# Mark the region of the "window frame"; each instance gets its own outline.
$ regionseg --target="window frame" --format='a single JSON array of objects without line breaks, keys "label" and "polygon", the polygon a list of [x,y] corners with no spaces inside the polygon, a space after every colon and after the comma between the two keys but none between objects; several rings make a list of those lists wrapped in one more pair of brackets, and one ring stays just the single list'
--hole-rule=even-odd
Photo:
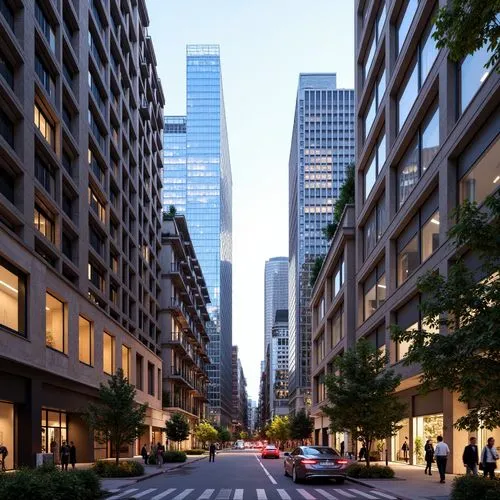
[{"label": "window frame", "polygon": [[[1,322],[0,323],[0,329],[16,334],[24,338],[28,338],[28,316],[27,312],[28,302],[27,298],[28,288],[28,275],[23,272],[1,256],[0,257],[0,266],[10,273],[17,277],[17,323],[18,329],[16,330]],[[9,289],[11,286],[2,281],[2,285]]]},{"label": "window frame", "polygon": [[[67,323],[68,319],[67,304],[52,293],[46,289],[45,294],[45,337],[45,346],[50,349],[63,354],[68,355],[68,327]],[[53,300],[57,301],[60,305],[62,313],[61,314],[61,336],[62,350],[56,347],[48,341],[47,322],[47,311],[50,310],[47,304],[47,299],[48,295]]]},{"label": "window frame", "polygon": [[[108,375],[111,376],[115,374],[116,367],[115,352],[115,337],[106,331],[103,331],[103,335],[102,337],[103,341],[102,345],[103,353],[103,372]],[[109,337],[110,341],[110,356],[111,368],[110,372],[106,371],[106,367],[105,360],[106,359],[105,352],[106,347],[105,338]]]},{"label": "window frame", "polygon": [[[79,313],[78,322],[79,352],[78,352],[79,362],[87,366],[94,367],[94,326],[93,322],[80,314]],[[80,319],[88,323],[88,361],[82,358],[82,347],[81,338]]]}]

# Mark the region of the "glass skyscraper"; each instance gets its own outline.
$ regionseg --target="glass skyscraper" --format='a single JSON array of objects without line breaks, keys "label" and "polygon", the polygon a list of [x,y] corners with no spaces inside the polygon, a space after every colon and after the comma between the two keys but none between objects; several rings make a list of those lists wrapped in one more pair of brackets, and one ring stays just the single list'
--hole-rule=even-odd
[{"label": "glass skyscraper", "polygon": [[209,419],[224,426],[231,424],[232,401],[231,359],[232,341],[232,181],[223,94],[219,45],[187,45],[187,115],[182,117],[165,116],[163,190],[162,198],[164,210],[168,211],[169,205],[173,204],[179,212],[185,214],[197,257],[201,265],[211,300],[208,308],[212,321],[207,327],[210,339],[208,349],[211,362],[208,372],[210,378],[209,391]]},{"label": "glass skyscraper", "polygon": [[289,382],[289,410],[294,413],[310,404],[311,333],[311,317],[309,303],[311,289],[310,282],[310,271],[316,258],[327,253],[328,243],[322,231],[332,219],[334,206],[345,177],[346,167],[353,162],[355,153],[354,114],[355,109],[354,90],[336,89],[336,74],[300,74],[289,163]]}]

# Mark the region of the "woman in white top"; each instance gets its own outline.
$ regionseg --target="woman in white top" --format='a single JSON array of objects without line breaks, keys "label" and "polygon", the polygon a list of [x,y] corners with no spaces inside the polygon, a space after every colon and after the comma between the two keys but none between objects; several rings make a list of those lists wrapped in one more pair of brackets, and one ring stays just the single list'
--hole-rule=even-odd
[{"label": "woman in white top", "polygon": [[481,456],[481,461],[483,465],[484,473],[485,477],[489,476],[491,479],[495,479],[496,460],[500,459],[499,458],[497,450],[494,445],[495,441],[493,437],[490,437],[487,442],[487,445],[483,449]]}]

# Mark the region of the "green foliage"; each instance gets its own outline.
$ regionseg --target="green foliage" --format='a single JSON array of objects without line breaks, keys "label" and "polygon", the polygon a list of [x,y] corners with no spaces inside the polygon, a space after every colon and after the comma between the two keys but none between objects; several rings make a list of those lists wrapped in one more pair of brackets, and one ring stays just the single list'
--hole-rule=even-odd
[{"label": "green foliage", "polygon": [[276,443],[279,446],[282,442],[287,440],[290,436],[290,425],[289,420],[287,416],[282,417],[280,416],[275,416],[267,429],[266,434],[269,440]]},{"label": "green foliage", "polygon": [[183,414],[179,413],[175,413],[171,416],[170,420],[166,421],[166,434],[169,440],[179,443],[189,438],[190,431],[190,427],[187,418]]},{"label": "green foliage", "polygon": [[319,256],[315,260],[311,269],[310,278],[310,283],[311,287],[313,287],[317,279],[322,267],[324,260],[325,256]]},{"label": "green foliage", "polygon": [[201,422],[195,429],[194,434],[199,441],[205,446],[207,442],[213,442],[217,441],[218,437],[218,433],[216,429],[208,422]]},{"label": "green foliage", "polygon": [[374,465],[366,466],[358,463],[354,463],[347,467],[347,476],[355,478],[394,478],[394,471],[391,467],[387,466]]},{"label": "green foliage", "polygon": [[95,463],[92,468],[95,473],[100,477],[107,478],[132,477],[140,476],[144,474],[144,466],[139,462],[134,460],[120,461],[117,465],[116,462],[104,461],[100,460]]},{"label": "green foliage", "polygon": [[450,499],[453,500],[468,500],[473,499],[496,500],[500,500],[500,481],[493,481],[480,476],[459,476],[454,479]]},{"label": "green foliage", "polygon": [[206,451],[202,449],[190,449],[192,450],[187,450],[185,451],[186,455],[202,455],[206,453]]},{"label": "green foliage", "polygon": [[334,236],[338,226],[337,222],[334,221],[329,223],[322,230],[324,236],[327,240],[328,241],[332,240]]},{"label": "green foliage", "polygon": [[45,467],[36,469],[24,469],[8,474],[0,473],[0,499],[5,500],[66,500],[70,498],[74,500],[92,500],[101,497],[99,478],[92,470],[79,470],[67,472],[60,471],[54,467]]},{"label": "green foliage", "polygon": [[306,414],[305,410],[301,410],[294,415],[290,420],[290,438],[296,440],[302,441],[310,437],[314,430],[314,421]]},{"label": "green foliage", "polygon": [[163,461],[167,463],[171,463],[184,462],[187,460],[187,456],[185,452],[181,451],[167,451],[163,453]]},{"label": "green foliage", "polygon": [[[482,427],[490,429],[500,426],[500,338],[497,331],[500,320],[500,282],[498,275],[500,268],[500,197],[487,198],[484,208],[480,210],[476,204],[467,202],[456,210],[455,215],[457,222],[450,231],[449,235],[459,254],[455,262],[450,266],[447,278],[435,272],[430,272],[419,279],[418,288],[423,298],[420,307],[422,317],[427,318],[421,330],[405,331],[397,325],[391,326],[392,338],[397,342],[410,341],[410,348],[404,360],[406,366],[417,362],[422,367],[421,390],[425,393],[436,388],[444,388],[456,393],[460,401],[468,405],[469,411],[453,424],[458,428],[473,432]],[[478,257],[480,264],[479,269],[472,270],[466,265],[463,248]],[[432,333],[440,326],[445,326],[451,334],[443,335]]]},{"label": "green foliage", "polygon": [[221,428],[218,432],[218,440],[223,443],[227,443],[227,442],[231,441],[231,435],[230,431],[226,428]]},{"label": "green foliage", "polygon": [[422,437],[418,436],[417,436],[414,441],[414,447],[415,453],[417,460],[418,463],[422,463],[424,459],[424,446]]},{"label": "green foliage", "polygon": [[[395,374],[394,370],[386,368],[386,360],[385,355],[381,353],[370,343],[365,339],[361,339],[354,347],[346,351],[344,355],[335,358],[333,372],[325,378],[328,404],[322,408],[324,413],[330,418],[330,427],[333,432],[342,432],[349,430],[354,440],[360,440],[369,451],[374,441],[387,438],[395,434],[401,427],[396,424],[405,416],[405,406],[394,393],[400,382],[401,377]],[[367,465],[370,461],[368,456]]]},{"label": "green foliage", "polygon": [[239,437],[240,435],[240,439],[247,440],[249,436],[247,432],[245,431],[241,431]]},{"label": "green foliage", "polygon": [[450,58],[454,61],[458,61],[486,45],[491,54],[485,68],[493,68],[500,59],[500,23],[498,17],[500,10],[500,0],[451,0],[448,5],[438,10],[436,21],[436,30],[433,36],[439,48],[447,47],[450,52]]},{"label": "green foliage", "polygon": [[123,444],[132,444],[134,440],[142,435],[146,413],[147,405],[140,405],[135,402],[136,391],[134,386],[130,385],[124,376],[122,369],[118,369],[115,375],[111,376],[107,384],[100,384],[99,394],[100,402],[96,404],[90,403],[83,417],[95,435],[97,441],[104,444],[110,442],[115,453],[117,465],[119,460],[119,450]]}]

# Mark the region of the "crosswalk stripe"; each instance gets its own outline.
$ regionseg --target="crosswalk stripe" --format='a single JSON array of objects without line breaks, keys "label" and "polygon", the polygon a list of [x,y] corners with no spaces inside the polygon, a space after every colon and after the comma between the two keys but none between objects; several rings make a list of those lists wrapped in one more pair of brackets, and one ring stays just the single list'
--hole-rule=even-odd
[{"label": "crosswalk stripe", "polygon": [[229,500],[231,495],[232,490],[230,489],[221,489],[219,493],[216,498],[216,500]]},{"label": "crosswalk stripe", "polygon": [[354,498],[354,495],[351,494],[343,490],[335,490],[336,492],[337,493],[348,498]]},{"label": "crosswalk stripe", "polygon": [[355,493],[371,500],[377,500],[377,497],[374,496],[367,493],[365,493],[359,490],[353,489],[349,489],[350,492],[354,492]]},{"label": "crosswalk stripe", "polygon": [[280,496],[282,500],[291,500],[291,498],[288,494],[284,489],[277,489],[277,491]]},{"label": "crosswalk stripe", "polygon": [[176,488],[170,488],[165,491],[151,498],[151,500],[160,500],[164,498],[171,493],[175,491]]},{"label": "crosswalk stripe", "polygon": [[233,500],[243,500],[243,496],[244,490],[242,489],[237,489],[236,488],[235,493],[233,497]]},{"label": "crosswalk stripe", "polygon": [[186,489],[178,495],[171,500],[182,500],[190,494],[195,489]]},{"label": "crosswalk stripe", "polygon": [[134,498],[137,499],[146,496],[146,495],[155,491],[156,491],[157,488],[150,488],[138,494],[134,494]]},{"label": "crosswalk stripe", "polygon": [[118,500],[116,499],[122,498],[136,491],[138,491],[138,488],[132,488],[121,493],[108,498],[107,500]]},{"label": "crosswalk stripe", "polygon": [[373,490],[369,492],[374,494],[390,500],[397,500],[397,498],[393,496],[386,494],[385,493],[374,490]]},{"label": "crosswalk stripe", "polygon": [[198,498],[197,500],[206,500],[210,499],[215,490],[213,489],[206,489]]},{"label": "crosswalk stripe", "polygon": [[338,500],[338,498],[334,496],[322,489],[317,489],[315,490],[328,500]]},{"label": "crosswalk stripe", "polygon": [[257,496],[257,500],[267,500],[267,496],[264,489],[256,489]]},{"label": "crosswalk stripe", "polygon": [[309,494],[306,490],[302,489],[297,489],[296,491],[302,495],[302,497],[306,499],[307,500],[315,500],[315,497]]}]

